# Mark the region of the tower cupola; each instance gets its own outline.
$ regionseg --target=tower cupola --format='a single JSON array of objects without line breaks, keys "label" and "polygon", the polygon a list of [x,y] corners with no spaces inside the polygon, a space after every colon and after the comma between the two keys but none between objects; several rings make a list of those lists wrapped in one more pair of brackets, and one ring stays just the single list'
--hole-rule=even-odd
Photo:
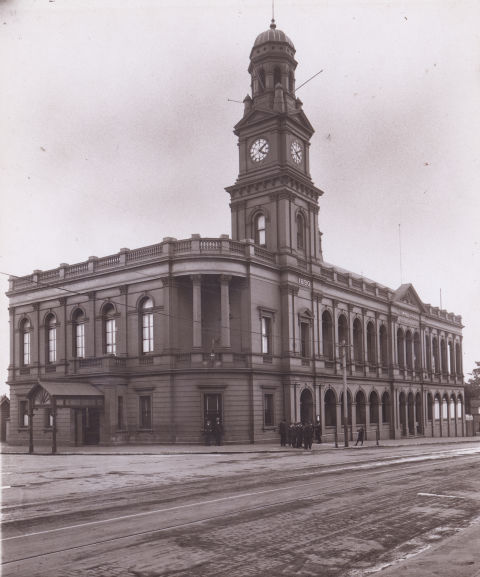
[{"label": "tower cupola", "polygon": [[293,107],[295,102],[295,71],[297,64],[295,57],[295,48],[293,42],[283,31],[276,28],[276,22],[272,19],[269,29],[259,34],[254,43],[250,56],[250,64],[248,70],[251,76],[251,88],[254,105],[266,106],[268,108],[273,108],[275,93],[280,88],[286,97],[285,105]]}]

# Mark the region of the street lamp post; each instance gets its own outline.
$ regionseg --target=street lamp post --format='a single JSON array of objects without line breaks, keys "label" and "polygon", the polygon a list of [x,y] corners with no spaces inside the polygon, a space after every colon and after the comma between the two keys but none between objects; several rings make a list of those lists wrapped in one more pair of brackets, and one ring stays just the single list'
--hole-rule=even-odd
[{"label": "street lamp post", "polygon": [[343,412],[344,438],[344,446],[349,448],[348,433],[348,406],[347,383],[347,346],[344,340],[340,346],[342,350],[342,354],[343,380],[343,397],[344,401]]}]

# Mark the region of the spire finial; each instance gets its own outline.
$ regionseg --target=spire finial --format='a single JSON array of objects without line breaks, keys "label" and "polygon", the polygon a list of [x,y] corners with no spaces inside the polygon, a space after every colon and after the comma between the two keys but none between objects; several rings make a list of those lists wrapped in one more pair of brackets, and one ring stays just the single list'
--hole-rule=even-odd
[{"label": "spire finial", "polygon": [[274,13],[274,0],[272,0],[272,18],[270,26],[271,29],[275,29],[276,27]]}]

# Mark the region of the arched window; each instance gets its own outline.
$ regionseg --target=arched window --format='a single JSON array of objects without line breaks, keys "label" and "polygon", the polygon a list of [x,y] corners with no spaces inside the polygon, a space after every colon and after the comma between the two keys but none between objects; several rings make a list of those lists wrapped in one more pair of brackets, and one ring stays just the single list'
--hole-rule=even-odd
[{"label": "arched window", "polygon": [[366,400],[365,395],[362,391],[358,391],[355,398],[356,406],[356,420],[357,424],[361,424],[366,425]]},{"label": "arched window", "polygon": [[427,420],[431,421],[433,417],[433,399],[431,394],[429,393],[427,396]]},{"label": "arched window", "polygon": [[446,395],[444,395],[442,399],[442,419],[445,420],[448,418],[448,399]]},{"label": "arched window", "polygon": [[444,339],[442,339],[440,344],[441,356],[441,372],[445,375],[447,374],[448,370],[448,364],[447,355],[446,344]]},{"label": "arched window", "polygon": [[293,72],[290,72],[289,75],[289,91],[293,93],[294,91],[294,76]]},{"label": "arched window", "polygon": [[300,252],[305,250],[305,225],[303,215],[299,213],[296,218],[297,232],[297,248]]},{"label": "arched window", "polygon": [[353,323],[353,338],[354,356],[354,360],[356,364],[361,364],[363,361],[363,341],[362,326],[360,321],[357,317]]},{"label": "arched window", "polygon": [[436,394],[434,400],[434,418],[435,420],[439,420],[440,418],[440,398],[438,394]]},{"label": "arched window", "polygon": [[413,369],[412,346],[412,334],[410,330],[408,330],[405,335],[406,349],[406,365],[407,369],[411,370]]},{"label": "arched window", "polygon": [[329,389],[325,394],[324,400],[325,410],[325,426],[336,426],[336,400],[335,395],[332,389]]},{"label": "arched window", "polygon": [[374,365],[376,360],[375,331],[374,323],[370,321],[367,325],[367,357],[369,365]]},{"label": "arched window", "polygon": [[141,315],[142,337],[142,350],[141,348],[143,354],[153,352],[154,348],[153,321],[153,302],[151,298],[147,298],[142,301],[141,306]]},{"label": "arched window", "polygon": [[46,357],[47,363],[55,363],[57,354],[56,337],[56,321],[55,316],[52,314],[47,317],[45,322],[46,332],[46,342],[47,346],[46,351]]},{"label": "arched window", "polygon": [[390,401],[389,394],[385,391],[382,395],[382,422],[385,423],[389,423],[390,421]]},{"label": "arched window", "polygon": [[77,309],[72,315],[73,323],[73,351],[74,357],[79,358],[85,358],[85,315],[81,309]]},{"label": "arched window", "polygon": [[265,84],[265,72],[263,68],[262,67],[259,71],[258,75],[259,91],[260,93],[264,92],[266,87]]},{"label": "arched window", "polygon": [[[350,391],[347,391],[347,424],[350,425],[352,424],[352,399]],[[344,423],[344,400],[343,391],[341,394],[341,424],[343,427]]]},{"label": "arched window", "polygon": [[439,359],[438,354],[438,341],[436,337],[433,337],[432,342],[432,371],[435,373],[439,373],[440,371]]},{"label": "arched window", "polygon": [[449,359],[449,369],[448,371],[450,375],[454,375],[455,373],[455,360],[454,345],[452,341],[449,341],[448,345]]},{"label": "arched window", "polygon": [[255,218],[254,225],[255,239],[255,243],[261,246],[266,247],[266,223],[265,216],[260,213]]},{"label": "arched window", "polygon": [[379,399],[378,394],[374,391],[372,391],[370,395],[370,422],[373,423],[379,423]]},{"label": "arched window", "polygon": [[414,366],[415,370],[420,370],[421,368],[421,354],[420,337],[418,332],[414,332]]},{"label": "arched window", "polygon": [[388,349],[387,330],[385,325],[380,325],[380,345],[381,365],[384,367],[388,366]]},{"label": "arched window", "polygon": [[333,360],[334,356],[333,335],[333,326],[332,319],[331,315],[329,311],[324,311],[322,315],[322,324],[323,346],[323,354],[325,358],[329,360]]},{"label": "arched window", "polygon": [[462,402],[462,398],[460,395],[457,399],[457,418],[460,419],[462,418],[463,414]]},{"label": "arched window", "polygon": [[115,355],[116,353],[117,338],[116,337],[116,326],[115,309],[112,304],[109,303],[104,306],[103,311],[104,335],[104,350],[105,354]]},{"label": "arched window", "polygon": [[400,327],[397,331],[397,349],[398,365],[401,369],[405,368],[405,358],[404,353],[405,349],[404,344],[405,339],[404,338],[404,333],[403,331]]},{"label": "arched window", "polygon": [[22,321],[20,331],[21,336],[20,345],[21,351],[20,349],[21,363],[24,367],[31,363],[31,333],[32,329],[31,325],[30,320],[26,318]]},{"label": "arched window", "polygon": [[[348,325],[346,317],[343,314],[338,317],[338,331],[339,345],[348,345]],[[341,356],[347,352],[348,347],[341,352]]]},{"label": "arched window", "polygon": [[450,400],[449,415],[450,419],[455,419],[455,399],[454,395],[451,395]]},{"label": "arched window", "polygon": [[274,70],[273,75],[273,79],[274,89],[278,83],[282,84],[282,78],[281,71],[279,67],[275,67]]},{"label": "arched window", "polygon": [[428,335],[425,335],[425,354],[426,358],[427,370],[430,371],[432,370],[432,357],[431,344],[430,335],[426,334]]},{"label": "arched window", "polygon": [[456,374],[460,377],[462,373],[461,366],[461,359],[460,348],[460,344],[457,342],[455,345],[455,357],[456,363],[455,361]]}]

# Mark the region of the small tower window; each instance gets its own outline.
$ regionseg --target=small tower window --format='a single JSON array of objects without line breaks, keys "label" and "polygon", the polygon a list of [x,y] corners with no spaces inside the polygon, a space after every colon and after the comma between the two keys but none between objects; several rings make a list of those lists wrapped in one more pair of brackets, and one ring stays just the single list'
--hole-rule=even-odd
[{"label": "small tower window", "polygon": [[289,90],[292,94],[294,91],[294,76],[293,72],[290,72],[289,75]]},{"label": "small tower window", "polygon": [[279,67],[275,67],[274,70],[273,78],[274,82],[274,89],[279,83],[282,84],[282,80],[281,71]]},{"label": "small tower window", "polygon": [[258,214],[255,219],[255,243],[261,246],[266,247],[266,223],[264,214]]},{"label": "small tower window", "polygon": [[263,68],[259,70],[258,77],[258,85],[259,83],[258,89],[259,93],[260,93],[264,92],[265,88],[265,72]]},{"label": "small tower window", "polygon": [[298,214],[296,219],[297,227],[297,249],[301,251],[305,251],[305,228],[304,219],[302,215]]}]

